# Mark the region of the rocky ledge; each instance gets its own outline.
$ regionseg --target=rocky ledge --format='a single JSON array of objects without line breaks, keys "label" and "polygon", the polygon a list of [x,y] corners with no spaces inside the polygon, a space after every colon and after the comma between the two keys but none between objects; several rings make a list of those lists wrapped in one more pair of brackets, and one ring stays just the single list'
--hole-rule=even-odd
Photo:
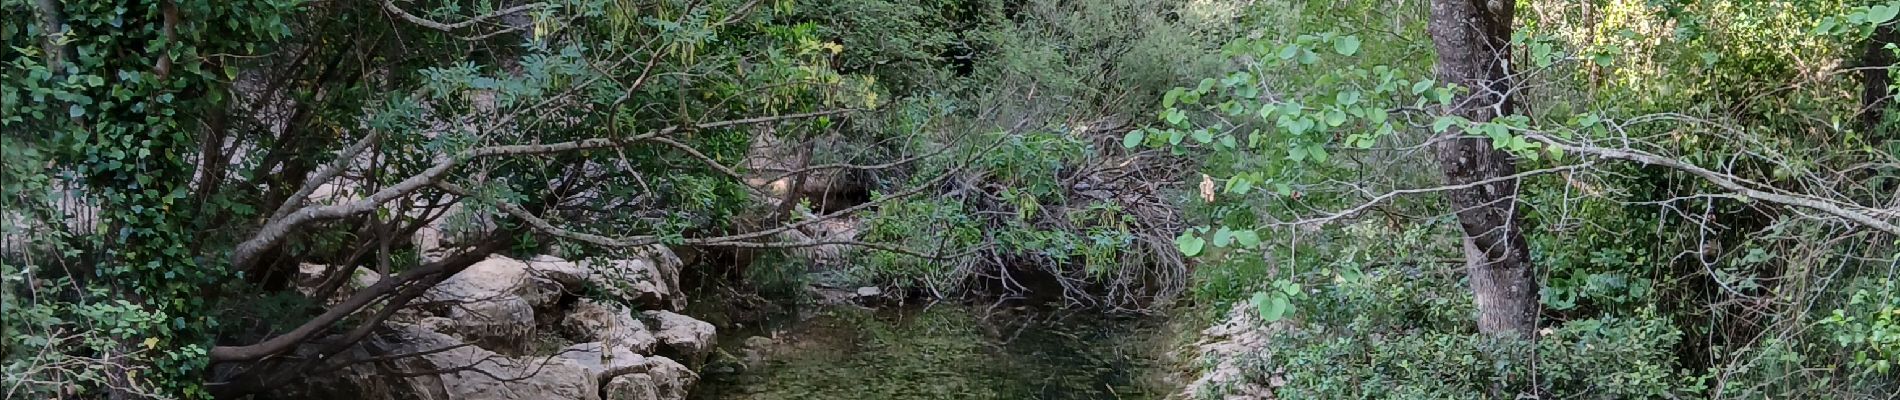
[{"label": "rocky ledge", "polygon": [[[495,255],[442,282],[419,299],[415,312],[405,311],[328,364],[343,366],[306,377],[269,396],[282,399],[453,400],[562,399],[583,400],[682,400],[699,377],[695,372],[715,342],[715,330],[711,324],[676,313],[687,304],[678,284],[680,260],[664,247],[653,247],[635,259],[570,261],[547,255],[521,260]],[[358,269],[343,290],[366,287],[378,279],[374,272]],[[321,266],[306,266],[310,273],[327,269]]]}]

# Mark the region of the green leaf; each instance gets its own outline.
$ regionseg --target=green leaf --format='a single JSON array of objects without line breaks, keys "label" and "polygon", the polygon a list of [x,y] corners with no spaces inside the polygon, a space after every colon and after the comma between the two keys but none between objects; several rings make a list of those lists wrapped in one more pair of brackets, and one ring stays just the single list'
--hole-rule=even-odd
[{"label": "green leaf", "polygon": [[1892,20],[1900,13],[1900,6],[1894,5],[1876,5],[1869,8],[1867,18],[1867,22],[1871,25],[1880,25]]},{"label": "green leaf", "polygon": [[1230,178],[1225,190],[1228,193],[1233,194],[1244,195],[1251,191],[1252,187],[1251,181],[1252,180],[1237,176],[1233,178]]},{"label": "green leaf", "polygon": [[1430,79],[1425,79],[1413,84],[1411,88],[1411,93],[1414,95],[1420,95],[1433,86],[1434,81]]},{"label": "green leaf", "polygon": [[1308,155],[1307,148],[1308,147],[1295,145],[1288,149],[1288,159],[1296,162],[1305,160]]},{"label": "green leaf", "polygon": [[1224,135],[1219,138],[1219,142],[1221,146],[1225,148],[1232,149],[1237,147],[1236,139],[1231,135]]},{"label": "green leaf", "polygon": [[1293,192],[1291,187],[1287,184],[1283,183],[1275,183],[1274,185],[1277,193],[1283,196],[1291,196]]},{"label": "green leaf", "polygon": [[1288,118],[1286,123],[1283,124],[1288,130],[1291,135],[1298,136],[1311,127],[1312,123],[1311,121],[1304,118],[1292,119],[1294,118]]},{"label": "green leaf", "polygon": [[1137,129],[1129,132],[1124,138],[1121,144],[1126,148],[1132,149],[1140,145],[1146,139],[1146,131],[1141,129]]},{"label": "green leaf", "polygon": [[1321,143],[1314,143],[1309,146],[1307,151],[1314,160],[1318,162],[1326,162],[1329,156]]},{"label": "green leaf", "polygon": [[1175,240],[1176,247],[1184,256],[1191,257],[1199,255],[1202,251],[1206,243],[1205,239],[1191,233],[1184,233]]},{"label": "green leaf", "polygon": [[73,118],[77,118],[83,116],[85,112],[84,108],[77,104],[69,105],[69,117]]},{"label": "green leaf", "polygon": [[1184,133],[1178,130],[1173,130],[1169,132],[1168,144],[1173,145],[1179,145],[1185,137]]},{"label": "green leaf", "polygon": [[1592,57],[1592,61],[1600,67],[1608,67],[1612,65],[1614,61],[1614,56],[1606,52],[1600,52]]},{"label": "green leaf", "polygon": [[1203,78],[1199,83],[1195,91],[1201,93],[1209,91],[1216,83],[1215,79],[1209,78]]},{"label": "green leaf", "polygon": [[1325,123],[1329,126],[1335,127],[1339,126],[1345,122],[1347,118],[1346,113],[1336,109],[1329,112],[1325,115]]},{"label": "green leaf", "polygon": [[1358,90],[1348,90],[1347,91],[1343,91],[1336,94],[1336,104],[1343,106],[1347,106],[1355,104],[1359,101],[1361,94]]},{"label": "green leaf", "polygon": [[1249,229],[1250,230],[1240,230],[1234,232],[1234,239],[1236,243],[1243,247],[1250,248],[1257,247],[1260,243],[1260,239],[1257,233],[1253,230]]},{"label": "green leaf", "polygon": [[1282,48],[1279,54],[1279,58],[1289,60],[1294,58],[1299,54],[1300,50],[1295,44],[1289,44]]},{"label": "green leaf", "polygon": [[1204,129],[1193,131],[1192,134],[1192,138],[1197,142],[1203,144],[1207,144],[1212,142],[1213,138],[1211,133]]},{"label": "green leaf", "polygon": [[1170,124],[1178,125],[1186,118],[1185,113],[1177,109],[1170,108],[1165,114],[1164,117]]},{"label": "green leaf", "polygon": [[1361,44],[1360,40],[1355,36],[1348,35],[1339,38],[1334,41],[1334,47],[1337,52],[1342,55],[1349,56],[1355,55]]},{"label": "green leaf", "polygon": [[1457,123],[1460,118],[1455,116],[1439,116],[1434,122],[1432,126],[1433,133],[1442,133],[1448,130],[1453,125]]},{"label": "green leaf", "polygon": [[1163,108],[1172,108],[1176,103],[1179,97],[1182,93],[1182,88],[1174,88],[1165,93],[1162,102]]},{"label": "green leaf", "polygon": [[1233,235],[1233,231],[1226,227],[1222,227],[1216,231],[1213,236],[1213,244],[1217,247],[1226,247],[1232,244]]},{"label": "green leaf", "polygon": [[1265,305],[1258,307],[1259,312],[1262,319],[1267,322],[1272,322],[1282,320],[1290,307],[1290,302],[1284,295],[1268,295]]}]

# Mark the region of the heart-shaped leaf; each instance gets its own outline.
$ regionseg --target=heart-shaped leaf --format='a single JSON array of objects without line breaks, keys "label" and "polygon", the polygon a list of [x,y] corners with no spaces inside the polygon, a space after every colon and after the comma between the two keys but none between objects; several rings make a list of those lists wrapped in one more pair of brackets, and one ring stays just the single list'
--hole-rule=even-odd
[{"label": "heart-shaped leaf", "polygon": [[1347,56],[1355,55],[1362,42],[1355,36],[1349,35],[1337,38],[1334,42],[1334,48],[1339,54]]},{"label": "heart-shaped leaf", "polygon": [[1137,129],[1129,132],[1124,138],[1121,144],[1126,148],[1132,149],[1140,145],[1146,139],[1146,131],[1141,129]]},{"label": "heart-shaped leaf", "polygon": [[1206,240],[1196,235],[1189,233],[1184,233],[1175,240],[1176,247],[1184,256],[1191,257],[1199,255],[1202,251],[1206,243]]}]

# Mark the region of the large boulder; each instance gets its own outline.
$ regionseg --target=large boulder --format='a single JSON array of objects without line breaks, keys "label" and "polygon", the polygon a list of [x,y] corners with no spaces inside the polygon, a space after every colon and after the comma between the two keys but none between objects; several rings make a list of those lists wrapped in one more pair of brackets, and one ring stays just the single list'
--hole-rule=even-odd
[{"label": "large boulder", "polygon": [[645,358],[645,365],[643,370],[609,378],[604,387],[602,397],[606,400],[682,400],[686,398],[692,385],[698,380],[698,376],[685,366],[669,358],[656,356]]},{"label": "large boulder", "polygon": [[575,303],[559,324],[560,333],[571,339],[582,342],[601,342],[613,347],[623,348],[633,352],[644,354],[651,353],[657,340],[644,323],[635,319],[632,315],[632,311],[620,306],[603,304],[592,300],[583,299]]},{"label": "large boulder", "polygon": [[624,299],[647,307],[677,311],[685,308],[686,301],[679,278],[682,261],[668,248],[655,245],[636,250],[639,256],[628,259],[612,260],[587,260],[576,262],[545,255],[532,258],[525,264],[532,275],[564,285],[570,292],[579,292],[585,286],[593,286],[609,296]]},{"label": "large boulder", "polygon": [[414,399],[419,400],[598,400],[600,383],[587,368],[571,359],[559,357],[512,358],[470,345],[450,336],[411,325],[399,325],[373,336],[338,357],[356,360],[380,359],[382,362],[356,362],[339,372],[341,379],[313,378],[275,395],[283,397],[316,399],[345,398],[372,400]]},{"label": "large boulder", "polygon": [[657,310],[643,312],[642,316],[659,342],[656,354],[687,362],[692,365],[702,365],[706,355],[716,344],[716,331],[714,326],[709,323],[669,311]]},{"label": "large boulder", "polygon": [[554,356],[570,360],[589,372],[592,379],[597,382],[605,382],[615,377],[631,373],[644,372],[648,364],[647,357],[622,347],[609,345],[599,342],[590,342],[572,345],[556,352]]},{"label": "large boulder", "polygon": [[515,355],[525,354],[536,325],[535,309],[549,310],[557,304],[561,296],[561,286],[552,280],[539,277],[530,272],[526,263],[501,256],[492,256],[486,260],[474,264],[430,289],[422,298],[428,309],[450,321],[447,331],[489,349]]}]

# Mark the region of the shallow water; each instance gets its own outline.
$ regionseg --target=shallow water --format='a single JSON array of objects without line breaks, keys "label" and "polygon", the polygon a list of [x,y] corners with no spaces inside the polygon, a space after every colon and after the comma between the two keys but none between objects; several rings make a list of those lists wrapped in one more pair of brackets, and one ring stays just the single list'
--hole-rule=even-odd
[{"label": "shallow water", "polygon": [[[729,399],[766,400],[801,399],[1154,399],[1167,389],[1152,378],[1158,322],[1150,319],[1112,316],[1091,310],[1060,310],[1029,307],[1003,308],[940,303],[934,305],[871,309],[852,306],[829,306],[766,322],[766,327],[722,333],[722,359],[709,364],[693,396],[694,400]],[[751,335],[775,338],[769,346],[745,345]]]}]

